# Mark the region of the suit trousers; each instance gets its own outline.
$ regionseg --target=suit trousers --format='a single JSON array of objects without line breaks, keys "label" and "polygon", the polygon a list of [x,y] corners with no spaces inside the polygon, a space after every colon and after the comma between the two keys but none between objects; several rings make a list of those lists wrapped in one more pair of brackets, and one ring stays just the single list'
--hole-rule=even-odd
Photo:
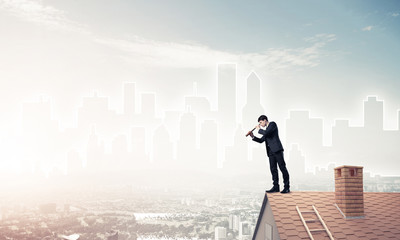
[{"label": "suit trousers", "polygon": [[277,167],[278,164],[280,171],[281,171],[283,176],[284,188],[288,188],[290,187],[289,180],[289,175],[283,155],[283,151],[275,152],[274,154],[271,150],[269,156],[269,158],[270,169],[272,176],[273,184],[275,187],[279,187],[279,177]]}]

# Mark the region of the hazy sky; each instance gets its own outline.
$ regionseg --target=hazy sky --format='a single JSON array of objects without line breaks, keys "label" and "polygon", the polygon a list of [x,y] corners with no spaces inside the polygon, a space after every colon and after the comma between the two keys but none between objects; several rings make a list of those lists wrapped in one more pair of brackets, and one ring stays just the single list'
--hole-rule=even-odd
[{"label": "hazy sky", "polygon": [[12,138],[19,132],[22,102],[35,100],[41,95],[51,97],[54,105],[54,118],[60,120],[61,126],[73,126],[77,108],[81,103],[81,97],[90,95],[93,89],[99,90],[99,95],[110,96],[110,107],[122,112],[122,82],[127,81],[137,81],[137,91],[156,92],[158,112],[168,108],[182,109],[183,96],[191,94],[193,81],[198,82],[198,94],[209,97],[213,109],[217,107],[216,70],[218,62],[238,63],[238,112],[245,103],[245,80],[251,71],[257,72],[261,79],[262,103],[270,117],[281,122],[288,116],[288,109],[310,109],[312,117],[324,117],[328,128],[332,125],[335,118],[347,118],[354,124],[362,124],[362,102],[369,95],[377,95],[379,99],[385,101],[385,129],[397,129],[397,111],[400,107],[400,71],[398,58],[400,54],[400,1],[196,1],[105,1],[101,0],[73,1],[54,0],[50,1],[0,0],[0,81],[1,141],[12,146]]}]

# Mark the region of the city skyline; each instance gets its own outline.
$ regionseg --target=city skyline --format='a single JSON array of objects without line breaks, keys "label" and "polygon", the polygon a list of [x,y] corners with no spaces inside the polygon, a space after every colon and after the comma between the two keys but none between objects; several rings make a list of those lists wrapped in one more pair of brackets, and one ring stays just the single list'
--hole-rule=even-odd
[{"label": "city skyline", "polygon": [[[262,146],[256,146],[244,136],[243,121],[250,121],[248,110],[256,117],[257,112],[251,109],[243,111],[243,120],[238,122],[231,122],[228,128],[223,122],[233,118],[234,112],[229,115],[222,115],[217,111],[212,111],[207,96],[198,96],[197,91],[197,84],[193,82],[193,95],[181,96],[185,108],[180,110],[175,110],[175,120],[169,121],[167,115],[170,110],[161,109],[156,100],[158,96],[154,93],[135,92],[136,82],[125,82],[122,87],[124,112],[120,113],[109,107],[109,97],[100,95],[98,91],[93,91],[92,96],[81,97],[82,105],[77,110],[76,127],[63,129],[59,125],[59,120],[54,119],[51,98],[42,96],[39,102],[28,102],[23,104],[23,129],[32,135],[24,137],[23,154],[20,159],[20,167],[14,172],[33,172],[33,169],[39,169],[47,174],[57,168],[65,173],[85,170],[102,172],[111,164],[115,170],[135,167],[145,164],[159,164],[163,167],[173,168],[188,164],[186,168],[196,168],[213,171],[224,166],[232,170],[255,168],[250,164],[258,162],[263,169],[266,161],[265,150]],[[395,170],[385,174],[385,168],[379,168],[379,164],[370,166],[369,161],[357,160],[360,151],[350,151],[353,139],[343,144],[337,144],[345,139],[361,138],[357,141],[362,145],[368,146],[368,140],[362,144],[363,139],[377,138],[380,133],[391,134],[390,140],[386,137],[381,140],[393,142],[400,141],[399,130],[385,130],[383,126],[384,114],[384,102],[375,96],[367,96],[363,106],[365,126],[349,125],[350,119],[337,119],[331,129],[333,137],[332,144],[328,145],[324,144],[324,118],[310,118],[311,110],[297,109],[289,110],[289,117],[279,124],[282,132],[286,133],[282,137],[288,158],[289,168],[291,163],[290,152],[294,146],[306,156],[304,162],[304,173],[314,172],[315,168],[325,167],[332,163],[341,164],[356,164],[365,166],[368,171],[374,174],[399,176]],[[247,109],[250,104],[263,109],[258,91],[261,80],[253,70],[247,77],[247,93],[256,92],[242,108]],[[220,71],[236,71],[236,64],[220,64],[223,66]],[[53,139],[36,146],[39,142],[38,136],[44,134]],[[354,131],[351,135],[342,132],[338,139],[338,128]],[[394,145],[389,145],[389,154],[397,154]],[[232,141],[222,142],[220,136],[229,136]],[[393,170],[397,166],[394,160],[389,166]],[[230,92],[236,97],[236,91],[233,87]],[[67,146],[57,146],[57,141]],[[53,152],[46,150],[50,145]],[[373,151],[366,155],[374,155]],[[37,132],[32,134],[33,128]],[[362,129],[369,131],[362,133]],[[72,166],[80,168],[74,170]],[[36,151],[30,152],[33,147]],[[347,155],[352,156],[345,160]],[[230,70],[229,66],[235,66]],[[235,129],[234,133],[229,129]]]}]

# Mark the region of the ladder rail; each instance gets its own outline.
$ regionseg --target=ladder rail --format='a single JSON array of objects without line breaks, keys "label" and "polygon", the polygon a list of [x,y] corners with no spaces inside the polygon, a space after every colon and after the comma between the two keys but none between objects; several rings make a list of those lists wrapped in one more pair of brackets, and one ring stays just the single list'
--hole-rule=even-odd
[{"label": "ladder rail", "polygon": [[333,240],[334,240],[334,239],[331,233],[327,227],[325,223],[319,213],[315,206],[314,205],[312,206],[320,221],[324,227],[329,236],[330,239]]},{"label": "ladder rail", "polygon": [[297,205],[296,208],[301,219],[311,240],[315,240],[314,239],[310,231],[310,230],[307,225]]},{"label": "ladder rail", "polygon": [[[320,215],[318,211],[314,205],[312,205],[314,211],[307,211],[301,212],[298,206],[296,206],[296,209],[309,236],[311,240],[315,240],[314,239],[311,232],[318,232],[325,231],[330,239],[330,240],[334,240],[334,239],[331,233]],[[307,222],[311,222],[312,221],[308,220],[305,220],[303,216],[302,217],[302,213],[313,213],[317,215],[319,221],[322,225],[325,228],[321,229],[312,229],[310,230],[307,224]],[[314,220],[316,221],[316,219],[313,219],[312,219],[314,223]]]}]

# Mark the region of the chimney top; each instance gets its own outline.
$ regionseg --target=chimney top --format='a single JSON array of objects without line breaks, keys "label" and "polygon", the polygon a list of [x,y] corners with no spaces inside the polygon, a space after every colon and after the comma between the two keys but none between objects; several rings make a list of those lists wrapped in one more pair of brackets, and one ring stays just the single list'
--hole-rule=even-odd
[{"label": "chimney top", "polygon": [[344,165],[342,166],[336,167],[335,170],[337,169],[350,168],[361,168],[362,170],[363,166],[354,166],[348,165]]}]

